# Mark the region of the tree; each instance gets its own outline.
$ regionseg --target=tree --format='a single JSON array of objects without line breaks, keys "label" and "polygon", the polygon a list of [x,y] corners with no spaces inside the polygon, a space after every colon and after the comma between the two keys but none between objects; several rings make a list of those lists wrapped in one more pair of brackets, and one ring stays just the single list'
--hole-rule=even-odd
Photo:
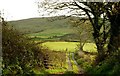
[{"label": "tree", "polygon": [[120,48],[119,50],[120,46],[120,42],[119,44],[120,38],[120,30],[119,32],[120,28],[120,21],[119,23],[120,17],[120,2],[115,2],[117,3],[114,2],[106,4],[106,9],[105,7],[107,16],[108,17],[111,24],[110,33],[110,40],[108,46],[108,54],[111,55],[114,53],[117,54],[118,57],[120,54],[120,50],[119,52]]},{"label": "tree", "polygon": [[90,23],[89,20],[86,20],[72,17],[72,19],[71,17],[69,22],[72,26],[75,32],[75,33],[77,36],[79,40],[79,44],[78,45],[79,51],[84,51],[83,48],[85,44],[85,43],[89,42],[93,42],[92,39],[91,35],[92,37],[92,28]]}]

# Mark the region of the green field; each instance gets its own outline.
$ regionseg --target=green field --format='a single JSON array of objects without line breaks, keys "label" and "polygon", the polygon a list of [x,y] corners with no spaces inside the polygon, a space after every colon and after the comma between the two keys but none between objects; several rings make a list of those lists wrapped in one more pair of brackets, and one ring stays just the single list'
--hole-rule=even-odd
[{"label": "green field", "polygon": [[60,32],[56,32],[56,34],[54,30],[54,32],[48,30],[49,32],[48,33],[44,32],[34,33],[25,35],[27,36],[33,40],[37,41],[44,40],[60,40],[60,37],[66,35],[68,33]]},{"label": "green field", "polygon": [[[78,49],[77,46],[79,43],[77,42],[46,42],[42,44],[42,46],[47,47],[52,50],[59,51],[65,51],[70,52],[74,52]],[[86,43],[83,48],[84,51],[93,52],[97,52],[96,49],[96,47],[94,43]]]}]

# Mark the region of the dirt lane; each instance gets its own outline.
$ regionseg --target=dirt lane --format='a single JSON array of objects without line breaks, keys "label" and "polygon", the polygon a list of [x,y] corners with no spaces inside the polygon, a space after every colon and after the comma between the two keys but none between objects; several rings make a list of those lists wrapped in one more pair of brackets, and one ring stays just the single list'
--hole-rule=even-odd
[{"label": "dirt lane", "polygon": [[73,70],[71,61],[70,60],[70,53],[68,53],[67,59],[68,67],[68,71],[72,71]]},{"label": "dirt lane", "polygon": [[70,53],[72,54],[72,59],[74,62],[74,63],[78,68],[80,74],[83,74],[84,72],[84,70],[79,66],[74,57],[74,53]]}]

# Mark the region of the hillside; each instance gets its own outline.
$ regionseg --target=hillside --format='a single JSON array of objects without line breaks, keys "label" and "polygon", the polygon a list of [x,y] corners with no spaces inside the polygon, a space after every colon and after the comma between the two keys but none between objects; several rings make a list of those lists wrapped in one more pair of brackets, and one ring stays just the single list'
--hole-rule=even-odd
[{"label": "hillside", "polygon": [[[68,22],[68,19],[63,19],[59,20],[61,19],[52,21],[50,21],[54,18],[51,17],[47,17],[49,18],[34,18],[26,19],[15,21],[11,21],[9,22],[10,24],[11,25],[21,32],[24,33],[35,33],[42,32],[46,33],[48,32],[51,33],[49,32],[54,33],[56,32],[57,34],[59,30],[60,34],[62,32],[70,33],[73,32],[72,27],[71,29],[70,24],[66,23]],[[52,32],[51,30],[52,28]]]},{"label": "hillside", "polygon": [[37,40],[66,40],[75,41],[73,40],[77,41],[76,40],[78,41],[78,37],[76,37],[75,31],[69,22],[70,18],[65,18],[64,20],[62,16],[60,17],[56,17],[40,18],[33,18],[20,20],[14,21],[10,21],[9,24],[11,25],[22,33],[28,36],[32,39]]}]

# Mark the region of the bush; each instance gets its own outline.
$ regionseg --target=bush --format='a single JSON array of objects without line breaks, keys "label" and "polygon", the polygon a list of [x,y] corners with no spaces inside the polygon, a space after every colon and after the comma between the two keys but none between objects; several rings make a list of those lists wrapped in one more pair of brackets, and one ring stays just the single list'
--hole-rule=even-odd
[{"label": "bush", "polygon": [[85,61],[81,58],[79,59],[77,59],[78,66],[79,65],[80,65],[84,63]]},{"label": "bush", "polygon": [[37,47],[34,43],[26,39],[28,38],[24,36],[16,30],[6,24],[7,25],[3,25],[2,30],[2,50],[3,56],[2,54],[3,59],[2,66],[3,70],[2,71],[3,75],[6,74],[29,74],[33,73],[31,74],[35,73],[33,72],[33,68],[36,66],[41,67],[41,70],[44,66],[43,65],[43,56],[44,56],[41,50],[41,48]]},{"label": "bush", "polygon": [[94,67],[90,68],[89,68],[87,72],[89,73],[87,74],[94,74],[95,76],[103,74],[106,76],[111,76],[116,75],[114,76],[119,76],[120,70],[120,63],[117,61],[118,60],[113,57],[112,57],[108,59],[107,59],[102,62],[98,63],[100,64]]}]

